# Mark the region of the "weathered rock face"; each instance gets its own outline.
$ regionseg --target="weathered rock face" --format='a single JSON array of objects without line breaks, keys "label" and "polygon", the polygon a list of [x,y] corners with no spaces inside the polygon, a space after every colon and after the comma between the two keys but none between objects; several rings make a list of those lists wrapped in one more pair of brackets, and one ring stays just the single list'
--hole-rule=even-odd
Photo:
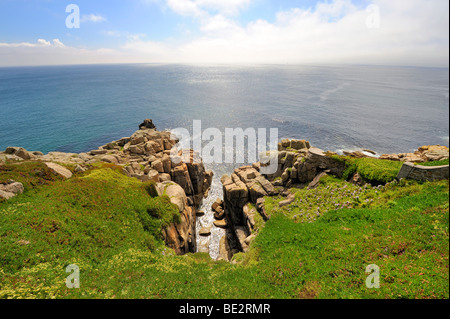
[{"label": "weathered rock face", "polygon": [[336,176],[341,177],[345,169],[345,164],[329,156],[321,150],[317,148],[311,148],[306,158],[303,162],[299,164],[298,170],[298,174],[297,179],[301,182],[309,182],[313,180],[315,176],[319,174],[324,171],[329,171],[329,173]]},{"label": "weathered rock face", "polygon": [[156,129],[156,128],[151,119],[145,119],[143,123],[139,125],[139,129]]},{"label": "weathered rock face", "polygon": [[280,151],[291,150],[295,151],[302,150],[306,150],[310,148],[311,146],[309,142],[310,141],[302,140],[294,140],[284,139],[279,143],[278,144],[278,150]]},{"label": "weathered rock face", "polygon": [[[217,206],[213,204],[213,209],[217,212],[216,218],[221,220],[216,221],[215,225],[219,227],[218,223],[226,224],[228,244],[221,247],[228,247],[229,251],[226,254],[221,252],[221,256],[230,255],[239,251],[245,251],[249,248],[245,241],[250,234],[255,224],[254,215],[257,213],[255,209],[251,210],[248,207],[248,203],[256,204],[258,200],[266,196],[275,196],[278,192],[276,189],[257,169],[252,166],[245,166],[235,170],[231,176],[224,175],[221,180],[223,186],[224,198],[221,206],[219,201]],[[224,215],[220,214],[222,206]]]},{"label": "weathered rock face", "polygon": [[[164,187],[161,193],[169,196],[172,202],[179,207],[181,223],[177,224],[171,224],[163,233],[167,245],[175,250],[177,254],[184,254],[190,252],[195,252],[195,232],[196,212],[202,201],[207,195],[211,185],[213,175],[212,171],[207,171],[200,157],[194,152],[190,150],[184,152],[176,150],[175,146],[178,141],[172,138],[170,132],[159,132],[151,128],[153,124],[147,121],[147,125],[141,125],[140,130],[136,132],[129,138],[124,138],[121,143],[125,143],[123,149],[115,147],[119,142],[114,142],[108,147],[115,149],[114,154],[118,160],[119,165],[124,164],[124,172],[128,175],[145,181],[149,180],[157,182],[159,188]],[[178,156],[171,157],[171,151]]]},{"label": "weathered rock face", "polygon": [[7,200],[15,196],[23,193],[24,191],[24,187],[22,183],[11,180],[4,184],[0,183],[0,199],[5,199]]},{"label": "weathered rock face", "polygon": [[194,252],[196,243],[195,232],[196,208],[188,205],[187,197],[183,188],[179,185],[171,181],[167,181],[162,183],[157,183],[156,187],[159,195],[166,195],[170,198],[171,202],[177,206],[179,210],[181,222],[177,224],[173,223],[163,230],[163,237],[167,245],[174,250],[179,255],[185,254],[189,252]]},{"label": "weathered rock face", "polygon": [[52,162],[45,162],[46,166],[52,170],[52,171],[61,176],[67,179],[72,177],[72,172],[66,168],[62,166]]},{"label": "weathered rock face", "polygon": [[309,183],[319,174],[327,169],[332,174],[341,177],[345,169],[345,164],[342,162],[334,159],[320,149],[312,147],[308,144],[309,148],[307,150],[303,148],[300,152],[280,151],[278,153],[278,170],[273,174],[267,176],[268,180],[272,181],[275,186],[289,186],[294,183]]},{"label": "weathered rock face", "polygon": [[435,145],[425,146],[420,147],[413,153],[386,154],[381,155],[379,159],[384,159],[396,161],[409,162],[419,163],[431,161],[437,161],[447,159],[449,158],[449,148],[445,146]]},{"label": "weathered rock face", "polygon": [[[277,154],[278,162],[278,170],[273,174],[265,176],[258,172],[262,164],[256,163],[251,166],[246,166],[236,169],[231,176],[224,175],[222,179],[224,197],[223,202],[227,230],[226,243],[221,244],[221,249],[227,249],[226,252],[219,251],[222,259],[231,256],[238,251],[247,251],[252,240],[256,236],[251,232],[255,231],[255,214],[260,214],[265,222],[269,219],[264,206],[264,196],[274,196],[279,194],[278,186],[288,187],[293,183],[308,183],[312,181],[311,187],[318,183],[321,177],[327,173],[342,176],[345,166],[343,162],[334,159],[319,149],[311,147],[308,142],[301,140],[283,140],[279,145],[279,150]],[[283,195],[288,197],[281,205],[287,204],[293,201],[293,196]],[[250,208],[252,203],[255,208]]]},{"label": "weathered rock face", "polygon": [[[166,131],[160,132],[155,129],[152,120],[146,120],[140,126],[140,130],[135,132],[131,137],[125,137],[102,146],[98,150],[94,150],[87,154],[81,154],[72,158],[82,158],[86,164],[92,163],[96,161],[101,161],[123,166],[124,173],[131,177],[134,177],[143,181],[152,181],[159,182],[172,181],[180,185],[189,199],[195,207],[199,206],[208,193],[212,182],[213,172],[206,170],[200,157],[191,150],[184,152],[176,150],[176,144],[178,140],[172,138],[171,133]],[[177,156],[172,157],[171,154],[172,149]]]},{"label": "weathered rock face", "polygon": [[23,148],[19,147],[7,147],[4,153],[7,155],[12,155],[18,158],[23,160],[27,160],[36,159],[36,155],[35,155],[31,152],[29,152]]},{"label": "weathered rock face", "polygon": [[397,177],[398,180],[403,179],[401,178],[413,179],[421,181],[433,181],[447,179],[449,178],[449,165],[429,167],[425,166],[415,165],[409,162],[403,163],[403,165]]}]

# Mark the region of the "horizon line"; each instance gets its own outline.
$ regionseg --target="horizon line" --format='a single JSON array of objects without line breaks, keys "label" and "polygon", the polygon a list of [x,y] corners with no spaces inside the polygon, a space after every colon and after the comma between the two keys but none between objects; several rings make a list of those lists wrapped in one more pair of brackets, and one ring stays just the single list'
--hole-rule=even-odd
[{"label": "horizon line", "polygon": [[355,66],[378,67],[390,67],[413,68],[424,68],[445,69],[449,69],[450,65],[442,66],[420,65],[410,65],[388,64],[353,63],[287,63],[289,62],[281,63],[263,63],[233,62],[234,63],[226,62],[214,62],[216,63],[208,62],[203,63],[199,62],[108,62],[106,63],[79,63],[57,64],[40,64],[20,65],[0,66],[0,69],[12,68],[55,67],[85,66],[108,66],[131,65],[170,65],[174,66],[178,65],[191,66],[295,66],[330,67]]}]

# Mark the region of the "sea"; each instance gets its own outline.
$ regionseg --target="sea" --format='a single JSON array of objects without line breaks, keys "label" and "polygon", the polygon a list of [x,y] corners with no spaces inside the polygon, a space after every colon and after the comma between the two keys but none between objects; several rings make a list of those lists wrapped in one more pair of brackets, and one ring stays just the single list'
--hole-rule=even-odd
[{"label": "sea", "polygon": [[[411,152],[423,145],[437,144],[449,146],[449,68],[441,68],[345,65],[317,66],[313,65],[193,65],[141,64],[122,64],[118,65],[93,65],[18,67],[0,68],[0,150],[10,146],[19,146],[31,151],[85,152],[112,141],[131,135],[145,118],[152,119],[158,130],[182,128],[192,131],[194,120],[201,120],[202,129],[216,128],[223,132],[228,128],[267,128],[278,128],[278,138],[306,139],[315,147],[336,152],[370,149],[380,154],[388,153]],[[224,164],[213,163],[206,167],[215,172],[214,184],[204,206],[205,210],[221,193],[220,177],[244,163]],[[210,224],[212,216],[210,211],[200,222],[198,228]],[[219,235],[203,245],[217,246]],[[213,249],[212,257],[217,257],[217,249]]]}]

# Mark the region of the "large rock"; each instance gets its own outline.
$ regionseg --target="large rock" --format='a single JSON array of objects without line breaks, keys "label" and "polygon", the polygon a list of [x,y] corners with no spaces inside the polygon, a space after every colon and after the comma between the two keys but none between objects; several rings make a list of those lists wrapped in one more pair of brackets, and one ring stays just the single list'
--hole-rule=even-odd
[{"label": "large rock", "polygon": [[380,159],[384,159],[389,160],[406,162],[419,163],[431,161],[437,161],[447,159],[449,158],[449,148],[445,146],[437,145],[425,145],[427,146],[422,146],[418,148],[419,149],[412,153],[384,154],[380,156]]},{"label": "large rock", "polygon": [[146,153],[145,146],[144,144],[139,144],[135,145],[130,145],[129,147],[129,151],[134,154],[137,154],[142,155]]},{"label": "large rock", "polygon": [[24,187],[22,183],[13,181],[8,182],[10,183],[4,184],[0,184],[0,190],[1,190],[5,192],[11,193],[15,195],[22,194],[24,191]]},{"label": "large rock", "polygon": [[281,201],[278,203],[279,207],[287,206],[288,205],[295,201],[295,196],[294,194],[290,194],[286,199]]},{"label": "large rock", "polygon": [[409,179],[413,179],[421,181],[434,181],[438,180],[449,179],[449,165],[439,166],[430,166],[432,167],[425,166],[415,165],[409,162],[405,162],[402,167],[398,174],[397,179],[399,180],[403,178]]},{"label": "large rock", "polygon": [[183,189],[181,186],[172,182],[167,182],[162,184],[164,188],[164,194],[168,196],[173,204],[177,205],[179,209],[180,213],[184,210],[187,204],[187,200],[186,195]]},{"label": "large rock", "polygon": [[90,151],[90,154],[93,155],[103,155],[107,153],[108,151],[104,149],[96,149],[98,150],[94,150]]},{"label": "large rock", "polygon": [[196,243],[195,238],[195,224],[196,216],[195,211],[192,207],[188,206],[188,201],[185,192],[179,185],[172,182],[157,183],[158,193],[164,194],[168,196],[173,204],[177,205],[180,215],[181,222],[177,224],[174,223],[168,226],[163,232],[163,236],[165,241],[168,246],[174,249],[177,254],[181,255],[190,252],[194,252]]},{"label": "large rock", "polygon": [[176,167],[172,169],[171,174],[172,180],[176,183],[180,185],[185,191],[187,195],[193,195],[193,188],[192,184],[186,164],[183,163],[183,164]]},{"label": "large rock", "polygon": [[22,183],[11,180],[7,183],[0,183],[0,199],[4,199],[7,200],[15,196],[24,192],[24,187]]},{"label": "large rock", "polygon": [[11,192],[7,192],[2,190],[0,190],[0,199],[4,199],[7,200],[15,196],[17,195]]},{"label": "large rock", "polygon": [[245,242],[246,238],[250,235],[250,233],[246,227],[242,226],[236,226],[235,231],[237,240],[240,246],[240,250],[244,252],[247,252],[248,248],[248,244]]},{"label": "large rock", "polygon": [[396,161],[400,161],[400,159],[398,155],[399,154],[382,154],[379,158],[379,159],[386,160]]},{"label": "large rock", "polygon": [[24,160],[29,160],[34,159],[37,157],[35,155],[25,149],[21,147],[9,147],[5,149],[5,154],[10,155],[14,155]]},{"label": "large rock", "polygon": [[449,158],[449,148],[445,146],[435,145],[431,145],[433,146],[423,146],[418,149],[419,153],[421,153],[421,156],[427,161],[437,161],[447,159]]},{"label": "large rock", "polygon": [[161,145],[157,142],[153,141],[148,141],[145,145],[145,149],[147,152],[147,154],[152,155],[156,154],[162,151]]},{"label": "large rock", "polygon": [[297,172],[297,180],[301,183],[308,183],[312,181],[319,174],[324,171],[329,171],[329,173],[335,176],[341,177],[345,169],[345,163],[341,161],[335,159],[329,156],[321,150],[317,148],[311,147],[308,152],[308,155],[304,158],[301,159],[294,164]]},{"label": "large rock", "polygon": [[[158,171],[151,169],[147,174],[148,177],[150,181],[159,182],[161,181],[160,175]],[[170,181],[170,177],[168,180]],[[167,182],[167,179],[166,180]]]},{"label": "large rock", "polygon": [[228,226],[228,224],[226,220],[217,220],[213,222],[214,226],[217,226],[215,227],[226,229]]},{"label": "large rock", "polygon": [[157,160],[153,162],[152,162],[151,166],[152,168],[160,173],[164,173],[165,172],[164,167],[162,161],[158,159],[159,160]]},{"label": "large rock", "polygon": [[106,155],[101,158],[102,161],[107,163],[118,164],[119,162],[118,158],[116,156],[112,155]]},{"label": "large rock", "polygon": [[19,149],[19,147],[7,147],[4,152],[5,154],[12,155],[16,153]]},{"label": "large rock", "polygon": [[156,127],[153,123],[151,119],[145,119],[144,122],[139,125],[139,129],[156,129]]}]

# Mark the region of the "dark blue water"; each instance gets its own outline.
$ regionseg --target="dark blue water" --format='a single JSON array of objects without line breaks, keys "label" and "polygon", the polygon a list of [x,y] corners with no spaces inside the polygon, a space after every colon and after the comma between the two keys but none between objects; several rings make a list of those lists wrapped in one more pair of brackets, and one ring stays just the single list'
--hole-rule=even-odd
[{"label": "dark blue water", "polygon": [[308,139],[314,146],[329,150],[369,148],[381,153],[411,151],[422,145],[429,144],[449,145],[449,69],[364,66],[235,66],[137,65],[98,65],[86,66],[0,68],[0,150],[10,146],[22,146],[29,150],[79,152],[86,151],[133,133],[144,118],[152,118],[158,129],[191,128],[193,119],[202,120],[203,127],[230,128],[279,128],[279,137]]}]

